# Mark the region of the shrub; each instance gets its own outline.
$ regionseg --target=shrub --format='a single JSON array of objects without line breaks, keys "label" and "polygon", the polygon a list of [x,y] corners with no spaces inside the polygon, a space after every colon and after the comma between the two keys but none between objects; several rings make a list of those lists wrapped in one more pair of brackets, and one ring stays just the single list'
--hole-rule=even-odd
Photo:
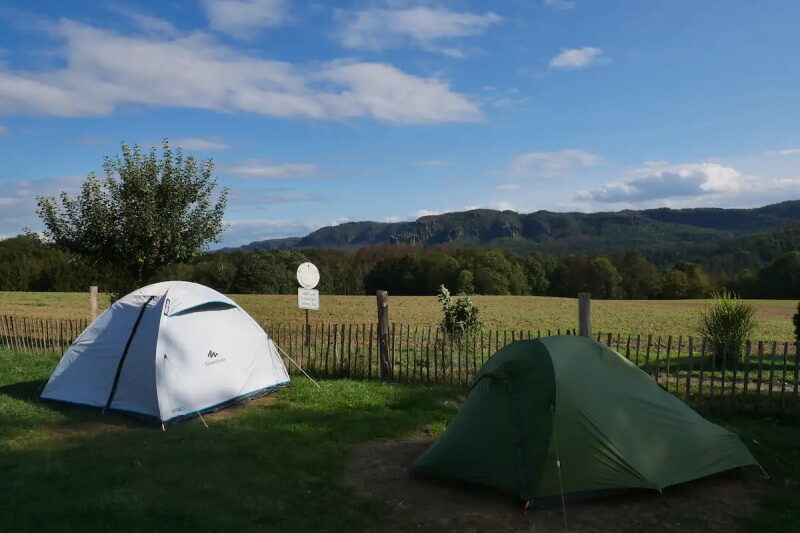
[{"label": "shrub", "polygon": [[482,321],[478,317],[479,310],[473,303],[470,296],[453,300],[449,290],[442,284],[439,289],[438,298],[443,314],[442,327],[449,334],[458,336],[466,334],[473,334],[481,329],[483,325]]},{"label": "shrub", "polygon": [[795,335],[796,342],[800,343],[800,303],[798,303],[797,312],[793,316],[793,320]]},{"label": "shrub", "polygon": [[754,308],[734,294],[727,291],[712,294],[713,302],[700,313],[700,333],[709,340],[714,348],[715,364],[722,361],[723,354],[728,361],[734,358],[741,359],[746,341],[753,332],[757,325]]}]

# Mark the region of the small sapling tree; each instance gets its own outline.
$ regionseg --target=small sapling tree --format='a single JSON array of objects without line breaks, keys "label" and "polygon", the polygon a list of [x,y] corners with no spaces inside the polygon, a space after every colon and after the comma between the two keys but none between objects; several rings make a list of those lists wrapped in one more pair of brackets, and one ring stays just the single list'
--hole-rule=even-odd
[{"label": "small sapling tree", "polygon": [[455,300],[452,297],[449,290],[443,285],[441,285],[437,297],[441,307],[443,315],[442,322],[442,328],[450,335],[456,337],[460,337],[464,335],[472,335],[482,328],[483,324],[478,315],[480,310],[473,304],[470,296],[459,298]]}]

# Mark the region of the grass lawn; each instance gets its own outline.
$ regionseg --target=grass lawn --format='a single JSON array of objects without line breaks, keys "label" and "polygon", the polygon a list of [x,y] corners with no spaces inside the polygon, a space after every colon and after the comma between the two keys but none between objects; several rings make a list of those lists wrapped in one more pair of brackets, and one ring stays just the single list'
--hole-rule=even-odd
[{"label": "grass lawn", "polygon": [[[310,530],[358,530],[386,528],[386,504],[357,497],[342,478],[345,461],[354,445],[371,440],[441,432],[456,411],[461,389],[333,380],[321,382],[321,391],[303,379],[294,379],[292,386],[243,409],[229,410],[207,417],[208,430],[198,419],[179,424],[165,431],[112,415],[100,416],[97,410],[62,406],[37,400],[37,393],[57,360],[57,356],[31,356],[0,350],[0,492],[4,496],[0,514],[1,531],[60,530],[251,530],[255,529]],[[783,530],[800,520],[797,484],[800,479],[800,429],[771,420],[728,417],[716,419],[740,434],[775,480],[761,511],[747,522],[749,529],[767,531]]]},{"label": "grass lawn", "polygon": [[439,432],[455,411],[454,389],[383,385],[375,382],[323,381],[321,392],[304,379],[295,379],[292,386],[273,395],[271,401],[206,417],[209,430],[197,419],[178,424],[166,431],[115,416],[101,417],[96,410],[62,406],[33,399],[58,358],[25,356],[0,350],[0,493],[4,494],[0,512],[0,531],[77,530],[248,530],[256,528],[358,530],[377,524],[383,510],[379,503],[360,503],[340,477],[349,446],[370,439],[404,436],[425,429]]},{"label": "grass lawn", "polygon": [[[593,330],[620,333],[667,335],[695,335],[699,310],[708,300],[647,301],[597,300],[593,302]],[[577,328],[577,300],[568,298],[517,296],[475,296],[474,301],[479,307],[482,318],[490,328],[531,329]],[[39,318],[69,318],[88,317],[88,293],[42,293],[0,292],[0,315],[6,314]],[[343,296],[321,295],[321,311],[311,313],[311,321],[329,323],[369,323],[376,321],[376,305],[374,296]],[[305,315],[298,309],[296,295],[231,295],[258,321],[281,323],[303,323]],[[792,316],[796,309],[797,302],[786,300],[753,300],[760,323],[753,339],[789,341],[793,339]],[[390,319],[398,323],[417,325],[430,325],[440,322],[440,309],[434,296],[391,296],[390,301]],[[100,308],[108,306],[108,295],[100,295]]]}]

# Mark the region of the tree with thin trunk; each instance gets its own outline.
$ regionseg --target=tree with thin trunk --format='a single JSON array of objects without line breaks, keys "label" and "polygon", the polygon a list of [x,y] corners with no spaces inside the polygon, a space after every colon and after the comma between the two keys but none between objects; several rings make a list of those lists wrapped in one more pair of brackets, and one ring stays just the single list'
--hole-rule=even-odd
[{"label": "tree with thin trunk", "polygon": [[87,176],[77,197],[73,198],[63,191],[59,197],[38,197],[38,213],[45,226],[45,236],[55,244],[103,274],[105,287],[115,296],[120,296],[147,283],[160,270],[169,265],[188,261],[206,251],[209,243],[217,242],[224,227],[223,218],[228,196],[226,187],[216,193],[217,178],[213,177],[213,160],[198,161],[192,156],[185,156],[180,147],[173,151],[165,138],[160,155],[155,147],[145,154],[138,146],[121,145],[121,154],[105,158],[103,166],[106,177],[101,178],[92,173]]}]

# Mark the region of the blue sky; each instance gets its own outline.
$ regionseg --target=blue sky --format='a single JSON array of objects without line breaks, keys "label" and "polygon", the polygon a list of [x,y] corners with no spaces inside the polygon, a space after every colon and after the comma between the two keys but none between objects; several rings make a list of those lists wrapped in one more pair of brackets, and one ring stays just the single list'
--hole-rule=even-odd
[{"label": "blue sky", "polygon": [[266,238],[303,235],[318,227],[347,220],[409,220],[425,214],[479,207],[519,210],[595,211],[664,206],[748,207],[800,197],[800,31],[800,4],[793,0],[621,1],[572,0],[295,2],[290,0],[120,1],[10,2],[0,6],[0,236],[17,234],[24,225],[40,231],[34,208],[36,195],[76,190],[86,173],[99,170],[103,155],[116,154],[120,141],[151,146],[165,136],[200,157],[214,157],[220,182],[232,190],[222,245],[231,246]]}]

